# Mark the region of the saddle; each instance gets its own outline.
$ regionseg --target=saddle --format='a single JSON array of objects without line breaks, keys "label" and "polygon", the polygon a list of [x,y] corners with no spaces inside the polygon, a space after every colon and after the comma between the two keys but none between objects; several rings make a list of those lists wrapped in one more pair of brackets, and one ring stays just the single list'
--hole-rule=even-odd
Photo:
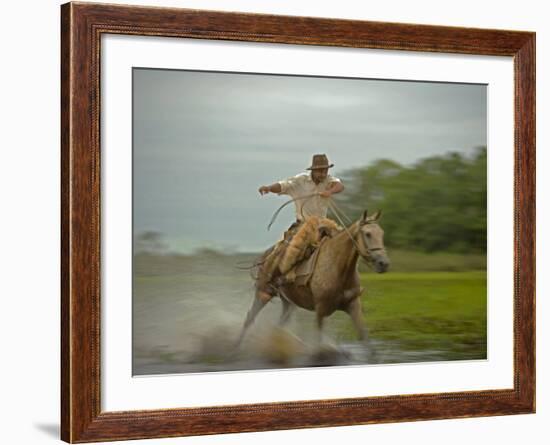
[{"label": "saddle", "polygon": [[341,230],[335,222],[329,219],[312,216],[303,221],[292,225],[285,233],[284,238],[265,252],[262,258],[262,264],[258,272],[256,287],[270,294],[270,282],[277,285],[295,283],[299,285],[307,285],[314,270],[320,246],[325,239],[332,236]]},{"label": "saddle", "polygon": [[318,247],[321,240],[327,236],[331,236],[338,231],[338,227],[336,223],[330,219],[311,216],[299,225],[294,232],[290,232],[289,235],[285,234],[285,248],[278,265],[281,274],[284,275],[288,272],[296,265],[311,255],[312,251]]},{"label": "saddle", "polygon": [[307,286],[315,269],[321,246],[327,238],[325,236],[319,244],[319,246],[314,249],[312,254],[296,264],[287,273],[282,276],[283,283],[293,283],[298,286]]}]

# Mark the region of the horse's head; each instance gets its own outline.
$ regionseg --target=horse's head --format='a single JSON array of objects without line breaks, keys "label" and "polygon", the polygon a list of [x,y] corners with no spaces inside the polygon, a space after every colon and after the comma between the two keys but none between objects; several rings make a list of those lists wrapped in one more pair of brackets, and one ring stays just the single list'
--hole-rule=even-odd
[{"label": "horse's head", "polygon": [[387,255],[384,244],[384,232],[377,222],[381,215],[381,211],[377,211],[374,215],[368,217],[366,209],[358,223],[358,230],[355,237],[358,247],[359,253],[367,263],[371,264],[376,272],[381,273],[386,272],[390,265],[390,261]]}]

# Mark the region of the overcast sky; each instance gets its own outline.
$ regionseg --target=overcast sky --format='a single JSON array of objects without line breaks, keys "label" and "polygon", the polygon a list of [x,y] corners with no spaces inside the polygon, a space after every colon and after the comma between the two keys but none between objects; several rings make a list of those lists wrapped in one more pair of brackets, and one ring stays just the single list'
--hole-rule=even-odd
[{"label": "overcast sky", "polygon": [[161,232],[172,251],[188,253],[199,247],[253,251],[264,249],[276,240],[294,218],[292,205],[287,206],[269,232],[265,230],[272,214],[288,198],[270,194],[260,198],[258,187],[301,172],[310,164],[313,153],[326,153],[335,167],[330,171],[335,177],[350,168],[366,165],[380,158],[392,159],[403,164],[411,164],[422,158],[451,151],[470,153],[475,147],[486,144],[486,87],[481,85],[287,76],[139,69],[133,69],[134,107],[134,235],[149,229]]}]

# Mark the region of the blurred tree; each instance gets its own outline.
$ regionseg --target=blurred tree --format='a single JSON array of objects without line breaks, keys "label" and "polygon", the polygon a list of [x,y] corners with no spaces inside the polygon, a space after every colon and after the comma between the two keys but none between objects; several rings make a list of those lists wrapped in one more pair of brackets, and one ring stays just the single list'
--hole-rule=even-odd
[{"label": "blurred tree", "polygon": [[369,166],[348,171],[341,175],[346,185],[346,192],[336,196],[339,204],[349,215],[356,219],[366,207],[371,212],[381,208],[384,212],[383,225],[386,235],[386,245],[414,250],[486,253],[487,161],[487,147],[477,147],[472,157],[455,152],[423,159],[408,168],[394,161],[383,159],[375,162]]},{"label": "blurred tree", "polygon": [[154,231],[146,231],[140,233],[135,237],[134,246],[134,250],[136,254],[142,254],[161,255],[167,252],[167,245],[164,243],[162,234],[158,232]]}]

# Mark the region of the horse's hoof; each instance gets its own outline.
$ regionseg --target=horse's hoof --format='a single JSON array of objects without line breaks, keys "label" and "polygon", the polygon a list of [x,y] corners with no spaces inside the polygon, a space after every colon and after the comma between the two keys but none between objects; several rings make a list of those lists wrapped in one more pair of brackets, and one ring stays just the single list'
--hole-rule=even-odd
[{"label": "horse's hoof", "polygon": [[348,362],[350,357],[348,353],[335,346],[323,344],[319,348],[312,356],[313,362],[312,366],[328,366],[339,365],[344,364]]},{"label": "horse's hoof", "polygon": [[363,346],[365,350],[365,358],[367,363],[370,364],[374,364],[378,363],[378,356],[375,349],[373,348],[371,343],[369,342],[365,342],[364,341]]}]

